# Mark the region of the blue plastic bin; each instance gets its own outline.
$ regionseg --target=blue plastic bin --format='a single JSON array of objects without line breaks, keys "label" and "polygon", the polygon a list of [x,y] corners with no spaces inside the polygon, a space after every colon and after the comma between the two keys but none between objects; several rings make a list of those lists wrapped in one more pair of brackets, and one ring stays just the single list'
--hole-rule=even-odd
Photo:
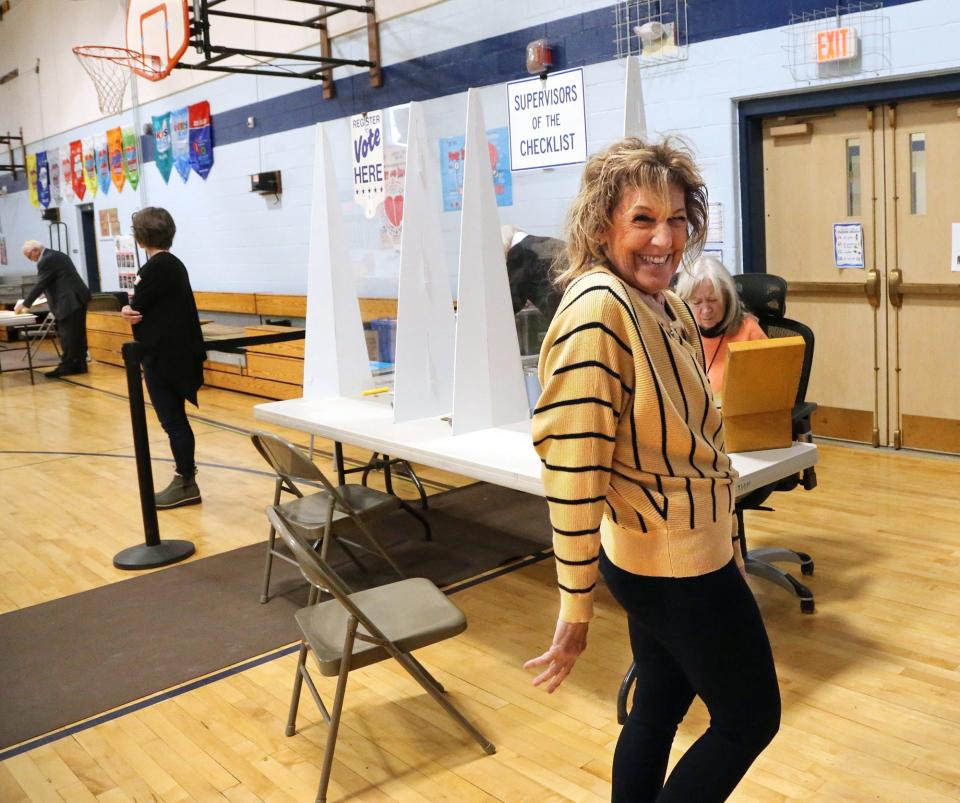
[{"label": "blue plastic bin", "polygon": [[371,321],[371,327],[377,335],[378,347],[378,357],[380,362],[387,363],[395,363],[396,331],[396,318],[379,318]]}]

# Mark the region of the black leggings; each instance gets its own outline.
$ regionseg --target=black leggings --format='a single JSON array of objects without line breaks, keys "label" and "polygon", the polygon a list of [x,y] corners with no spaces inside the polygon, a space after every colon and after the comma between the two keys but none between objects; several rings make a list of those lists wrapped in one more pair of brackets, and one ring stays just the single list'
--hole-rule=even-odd
[{"label": "black leggings", "polygon": [[[619,737],[613,761],[612,800],[666,803],[709,803],[726,800],[750,766],[775,735],[780,723],[780,697],[770,646],[757,604],[734,562],[701,577],[665,578],[634,575],[617,567],[601,551],[600,570],[615,599],[626,609],[637,678],[633,707]],[[664,784],[671,745],[678,728],[696,694],[703,699],[711,717],[707,731],[685,752]]]},{"label": "black leggings", "polygon": [[185,398],[172,384],[159,376],[154,366],[144,360],[144,377],[150,398],[160,423],[168,436],[176,467],[176,472],[182,476],[192,478],[196,472],[195,459],[195,438],[185,411]]}]

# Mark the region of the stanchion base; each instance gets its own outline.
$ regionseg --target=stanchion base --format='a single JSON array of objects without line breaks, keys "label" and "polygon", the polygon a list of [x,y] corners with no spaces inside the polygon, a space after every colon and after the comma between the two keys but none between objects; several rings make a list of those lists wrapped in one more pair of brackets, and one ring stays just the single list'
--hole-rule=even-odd
[{"label": "stanchion base", "polygon": [[194,554],[195,548],[194,543],[184,540],[163,540],[155,546],[139,545],[125,549],[116,554],[113,559],[114,567],[125,570],[138,570],[159,567],[178,562]]}]

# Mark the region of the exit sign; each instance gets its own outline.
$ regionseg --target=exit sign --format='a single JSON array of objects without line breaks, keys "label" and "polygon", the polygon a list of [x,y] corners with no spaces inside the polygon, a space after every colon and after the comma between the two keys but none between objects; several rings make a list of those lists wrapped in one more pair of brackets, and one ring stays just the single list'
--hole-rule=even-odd
[{"label": "exit sign", "polygon": [[844,27],[817,32],[816,44],[816,62],[825,63],[841,61],[852,59],[857,56],[857,42],[856,29],[852,27]]}]

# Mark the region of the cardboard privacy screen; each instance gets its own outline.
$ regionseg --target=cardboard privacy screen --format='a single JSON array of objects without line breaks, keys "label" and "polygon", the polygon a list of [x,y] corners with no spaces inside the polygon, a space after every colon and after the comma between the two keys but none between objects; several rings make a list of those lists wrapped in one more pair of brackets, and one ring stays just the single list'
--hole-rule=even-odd
[{"label": "cardboard privacy screen", "polygon": [[805,344],[802,337],[792,337],[730,343],[725,365],[725,382],[722,407],[726,439],[726,451],[737,452],[789,447],[792,443],[792,410],[795,405],[803,363]]}]

